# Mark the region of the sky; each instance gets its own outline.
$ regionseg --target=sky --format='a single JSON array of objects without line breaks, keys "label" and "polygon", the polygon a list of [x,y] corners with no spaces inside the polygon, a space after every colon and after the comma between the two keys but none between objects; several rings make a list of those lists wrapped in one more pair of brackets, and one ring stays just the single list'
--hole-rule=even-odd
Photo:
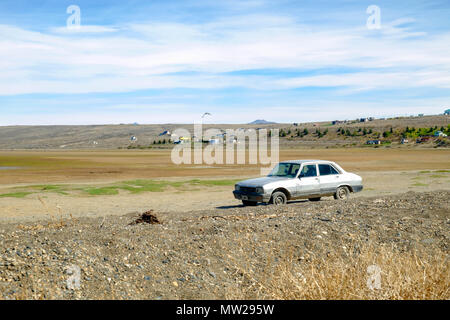
[{"label": "sky", "polygon": [[[188,0],[184,1],[114,0],[0,0],[0,125],[49,125],[139,123],[197,123],[205,112],[212,113],[205,121],[213,123],[245,123],[258,119],[285,123],[353,119],[372,116],[383,117],[442,113],[450,107],[450,0],[388,0],[343,0],[279,0],[275,1],[255,0]],[[67,7],[75,5],[80,9],[79,27],[73,13]],[[378,20],[368,6],[378,6],[380,15]]]}]

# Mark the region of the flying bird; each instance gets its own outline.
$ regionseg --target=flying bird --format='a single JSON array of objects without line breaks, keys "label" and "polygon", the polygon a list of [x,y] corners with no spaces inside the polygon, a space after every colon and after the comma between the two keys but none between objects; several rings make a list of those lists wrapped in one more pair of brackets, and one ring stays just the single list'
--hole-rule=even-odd
[{"label": "flying bird", "polygon": [[211,116],[211,114],[207,112],[203,114],[202,117],[203,119],[205,116],[209,116],[207,115]]}]

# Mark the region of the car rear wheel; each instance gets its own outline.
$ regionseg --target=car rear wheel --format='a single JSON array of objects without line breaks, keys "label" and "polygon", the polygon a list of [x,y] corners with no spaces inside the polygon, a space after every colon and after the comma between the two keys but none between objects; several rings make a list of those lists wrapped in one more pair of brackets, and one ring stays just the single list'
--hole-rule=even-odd
[{"label": "car rear wheel", "polygon": [[310,201],[316,202],[321,200],[321,197],[317,197],[315,198],[309,198],[309,202]]},{"label": "car rear wheel", "polygon": [[286,195],[282,192],[276,192],[272,195],[271,202],[275,205],[283,205],[287,203],[287,199]]},{"label": "car rear wheel", "polygon": [[243,205],[246,206],[256,206],[257,204],[257,202],[245,200],[242,200]]},{"label": "car rear wheel", "polygon": [[345,200],[349,198],[350,192],[348,188],[349,187],[344,186],[337,188],[335,195],[334,193],[334,198],[337,200]]}]

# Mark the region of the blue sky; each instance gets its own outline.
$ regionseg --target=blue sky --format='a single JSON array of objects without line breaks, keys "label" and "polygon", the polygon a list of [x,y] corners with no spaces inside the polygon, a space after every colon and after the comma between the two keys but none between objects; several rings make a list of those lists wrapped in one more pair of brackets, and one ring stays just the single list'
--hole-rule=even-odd
[{"label": "blue sky", "polygon": [[[355,118],[365,116],[384,116],[441,113],[450,106],[450,6],[449,0],[429,1],[320,1],[267,1],[263,0],[181,1],[125,1],[1,0],[0,8],[0,125],[39,124],[164,123],[190,123],[198,120],[205,111],[213,115],[207,120],[214,123],[243,123],[258,119],[264,119],[280,122],[299,122]],[[77,29],[67,29],[66,22],[69,16],[66,11],[71,4],[81,8],[81,26]],[[365,10],[371,5],[379,6],[381,14],[380,29],[367,29],[366,22],[370,15]]]}]

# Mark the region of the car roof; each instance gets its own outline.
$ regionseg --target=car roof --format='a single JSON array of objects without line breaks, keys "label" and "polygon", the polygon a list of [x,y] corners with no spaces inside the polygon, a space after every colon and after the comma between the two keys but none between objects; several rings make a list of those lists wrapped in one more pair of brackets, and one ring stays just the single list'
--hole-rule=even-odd
[{"label": "car roof", "polygon": [[291,163],[295,164],[312,163],[310,162],[319,163],[333,163],[335,162],[324,160],[320,160],[308,159],[306,160],[293,160],[281,161],[281,163]]}]

